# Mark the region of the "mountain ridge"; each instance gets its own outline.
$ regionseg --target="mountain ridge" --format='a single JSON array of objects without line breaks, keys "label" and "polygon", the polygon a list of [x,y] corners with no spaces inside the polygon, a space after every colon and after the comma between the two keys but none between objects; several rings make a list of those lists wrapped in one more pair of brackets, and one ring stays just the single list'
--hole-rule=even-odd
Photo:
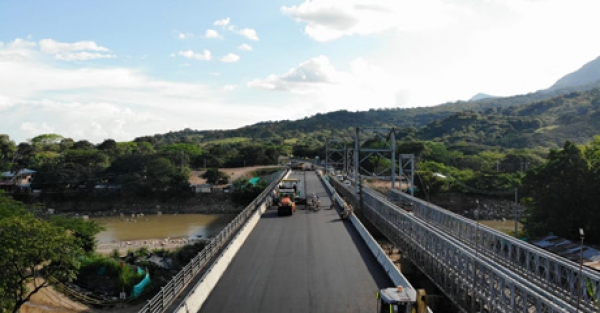
[{"label": "mountain ridge", "polygon": [[[580,75],[580,71],[590,74],[590,69],[600,65],[600,57],[587,63],[579,70],[564,76],[551,88],[522,95],[507,97],[486,98],[472,101],[460,101],[429,107],[372,109],[366,111],[352,112],[345,110],[317,114],[297,120],[265,121],[231,130],[196,131],[191,129],[160,135],[174,139],[184,136],[188,136],[198,143],[207,144],[234,138],[246,138],[252,141],[260,141],[271,140],[275,143],[283,143],[292,139],[310,143],[315,141],[324,142],[328,138],[337,137],[352,138],[355,127],[367,128],[371,127],[399,129],[398,138],[422,140],[444,140],[450,142],[458,141],[459,135],[456,129],[463,129],[463,133],[469,133],[471,126],[465,126],[464,120],[468,115],[471,123],[480,122],[474,115],[489,116],[504,122],[485,121],[486,126],[478,126],[478,132],[496,134],[504,139],[493,140],[489,138],[479,140],[483,144],[497,144],[509,147],[523,147],[539,145],[549,147],[560,146],[560,141],[572,139],[590,138],[595,134],[600,134],[600,126],[586,115],[600,118],[596,106],[600,105],[600,80],[582,85],[572,85],[576,80],[568,77],[586,76],[589,81],[589,75]],[[578,125],[577,133],[573,134],[574,125]],[[569,125],[561,122],[566,120],[571,121]],[[511,136],[511,140],[506,140],[505,135]],[[557,84],[561,81],[572,84]],[[596,74],[600,77],[600,70]]]}]

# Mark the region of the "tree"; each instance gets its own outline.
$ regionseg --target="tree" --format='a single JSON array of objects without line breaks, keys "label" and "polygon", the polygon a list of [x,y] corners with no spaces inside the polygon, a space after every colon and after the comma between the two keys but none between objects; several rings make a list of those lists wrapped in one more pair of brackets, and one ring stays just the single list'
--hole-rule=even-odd
[{"label": "tree", "polygon": [[14,141],[10,140],[9,136],[4,134],[0,134],[0,170],[9,170],[12,165],[12,160],[16,151],[16,146]]},{"label": "tree", "polygon": [[229,176],[215,168],[211,168],[206,170],[206,172],[201,177],[206,179],[208,183],[215,184],[223,184],[228,183],[229,179]]},{"label": "tree", "polygon": [[104,151],[111,159],[111,160],[115,158],[118,154],[118,146],[116,141],[112,139],[107,139],[97,146],[97,150]]},{"label": "tree", "polygon": [[567,141],[562,150],[551,150],[547,163],[535,168],[526,175],[524,182],[526,187],[525,194],[533,199],[532,203],[529,209],[529,216],[525,222],[525,230],[532,236],[542,235],[551,232],[563,237],[576,239],[577,229],[581,227],[585,229],[587,237],[591,240],[596,240],[600,239],[596,230],[596,220],[594,216],[597,206],[596,197],[598,185],[580,148],[573,143]]},{"label": "tree", "polygon": [[60,141],[65,138],[61,135],[50,133],[52,134],[43,134],[35,137],[31,140],[31,144],[40,150],[60,151]]},{"label": "tree", "polygon": [[15,216],[25,215],[27,212],[24,204],[21,202],[15,200],[11,197],[6,195],[4,191],[0,190],[0,220],[4,218]]},{"label": "tree", "polygon": [[95,149],[95,146],[93,144],[86,140],[82,140],[75,142],[71,148],[71,149],[84,150],[91,150]]},{"label": "tree", "polygon": [[76,277],[79,266],[79,258],[83,252],[77,243],[74,237],[63,229],[37,219],[31,215],[7,217],[0,221],[0,266],[0,308],[14,312],[18,312],[21,306],[29,300],[33,294],[50,285],[50,281],[37,278],[42,274],[46,277],[53,277],[61,281],[70,281]]},{"label": "tree", "polygon": [[51,217],[50,222],[54,225],[62,228],[71,232],[75,238],[77,238],[82,249],[87,253],[95,251],[97,241],[95,237],[99,232],[105,229],[103,226],[94,221],[86,220],[79,218],[57,215]]}]

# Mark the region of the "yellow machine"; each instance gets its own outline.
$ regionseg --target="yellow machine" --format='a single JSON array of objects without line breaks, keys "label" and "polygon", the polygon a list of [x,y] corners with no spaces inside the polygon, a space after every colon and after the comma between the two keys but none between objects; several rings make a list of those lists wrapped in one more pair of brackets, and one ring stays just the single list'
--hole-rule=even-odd
[{"label": "yellow machine", "polygon": [[416,292],[411,288],[403,288],[401,285],[396,288],[386,288],[377,292],[376,296],[379,301],[377,303],[377,313],[423,313],[427,312],[425,291],[421,289]]},{"label": "yellow machine", "polygon": [[304,188],[301,180],[297,179],[283,179],[280,184],[277,191],[278,201],[278,216],[291,215],[295,212],[296,208],[296,204],[306,200],[304,196],[303,197]]}]

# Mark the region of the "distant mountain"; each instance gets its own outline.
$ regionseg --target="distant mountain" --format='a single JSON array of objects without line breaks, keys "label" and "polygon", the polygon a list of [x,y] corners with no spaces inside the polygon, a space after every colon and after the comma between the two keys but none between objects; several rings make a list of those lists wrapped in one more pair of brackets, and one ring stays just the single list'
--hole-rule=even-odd
[{"label": "distant mountain", "polygon": [[589,62],[582,67],[578,70],[567,75],[559,79],[554,85],[549,88],[549,90],[555,90],[567,88],[588,86],[589,85],[593,85],[597,86],[600,82],[600,56],[594,60]]},{"label": "distant mountain", "polygon": [[265,143],[270,145],[315,146],[324,145],[328,138],[340,139],[350,143],[354,139],[355,127],[366,128],[394,128],[396,132],[396,139],[407,142],[416,141],[444,142],[450,148],[471,149],[473,153],[493,147],[501,147],[509,149],[533,148],[537,147],[552,148],[561,147],[567,139],[580,144],[587,142],[600,133],[600,87],[589,91],[572,92],[540,101],[535,100],[526,104],[506,106],[497,105],[502,102],[523,102],[532,97],[526,96],[495,99],[496,105],[482,106],[474,106],[472,102],[463,102],[433,107],[406,109],[383,109],[358,112],[340,111],[321,114],[294,121],[266,121],[234,130],[198,131],[189,129],[155,136],[156,140],[163,143],[194,142],[206,147],[220,145],[228,148],[237,143]]},{"label": "distant mountain", "polygon": [[474,101],[481,100],[485,99],[498,98],[497,96],[493,96],[488,94],[482,93],[478,93],[470,99],[468,100],[470,101]]}]

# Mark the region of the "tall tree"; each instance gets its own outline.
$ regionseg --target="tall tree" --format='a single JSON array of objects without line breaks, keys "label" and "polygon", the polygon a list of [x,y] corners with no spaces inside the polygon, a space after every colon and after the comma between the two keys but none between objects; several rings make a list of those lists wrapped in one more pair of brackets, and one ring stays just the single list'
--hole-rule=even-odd
[{"label": "tall tree", "polygon": [[57,215],[50,219],[51,224],[65,229],[69,231],[79,240],[81,248],[87,253],[95,251],[97,241],[95,237],[99,232],[105,229],[103,226],[94,221],[86,220],[80,218]]},{"label": "tall tree", "polygon": [[0,134],[0,171],[5,170],[9,170],[11,166],[14,155],[16,151],[16,146],[14,141],[10,140],[9,136],[4,134]]},{"label": "tall tree", "polygon": [[31,144],[38,150],[49,151],[60,151],[60,143],[64,137],[60,135],[51,133],[52,134],[45,134],[39,135],[30,140]]},{"label": "tall tree", "polygon": [[530,209],[529,216],[525,222],[525,229],[531,236],[541,235],[551,232],[567,238],[577,238],[578,228],[582,227],[586,229],[586,234],[592,234],[592,229],[596,229],[593,213],[596,209],[597,204],[593,202],[591,196],[595,196],[594,185],[594,179],[581,149],[571,142],[567,141],[562,150],[552,150],[545,165],[537,167],[528,173],[524,180],[527,190],[527,195],[531,197],[533,201]]},{"label": "tall tree", "polygon": [[0,221],[0,268],[0,308],[14,312],[18,312],[21,306],[30,300],[31,296],[50,285],[50,281],[40,279],[41,273],[46,277],[53,277],[61,281],[69,281],[75,278],[79,267],[79,258],[83,252],[77,243],[74,237],[62,228],[54,226],[46,222],[41,221],[30,215],[7,217]]}]

